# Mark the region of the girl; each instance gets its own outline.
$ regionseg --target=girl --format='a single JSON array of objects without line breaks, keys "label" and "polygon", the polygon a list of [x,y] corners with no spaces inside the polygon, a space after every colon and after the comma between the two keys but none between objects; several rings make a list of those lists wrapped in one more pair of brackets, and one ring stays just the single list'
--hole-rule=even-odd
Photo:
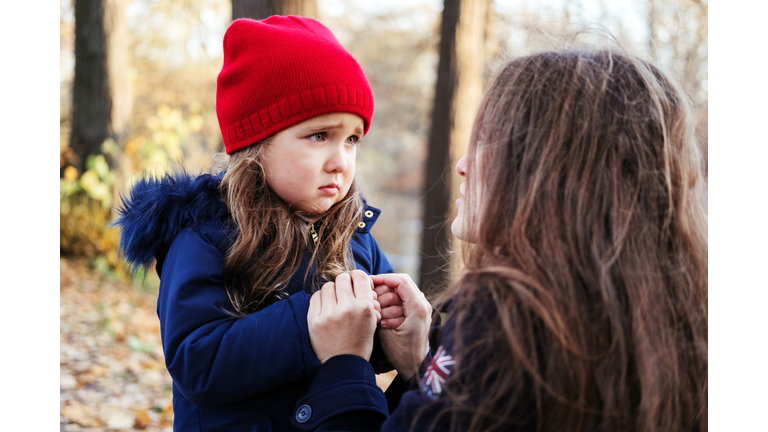
[{"label": "girl", "polygon": [[[217,82],[216,110],[229,163],[222,174],[193,176],[182,174],[138,182],[120,211],[121,247],[127,261],[135,266],[150,266],[154,258],[160,281],[158,308],[166,364],[173,381],[174,431],[293,430],[290,420],[295,402],[305,391],[306,384],[321,364],[310,343],[306,319],[311,294],[321,282],[360,268],[360,300],[372,307],[377,321],[398,326],[399,298],[379,305],[368,274],[391,273],[392,268],[369,231],[381,212],[362,201],[355,177],[356,146],[370,126],[373,109],[372,91],[360,66],[323,25],[308,18],[275,16],[262,21],[243,19],[233,22],[224,36],[224,64]],[[378,349],[371,360],[379,373],[392,368]]]},{"label": "girl", "polygon": [[[369,371],[361,380],[361,357],[370,342],[351,339],[319,369],[310,392],[296,404],[314,412],[304,430],[631,431],[707,431],[708,407],[707,223],[701,157],[694,139],[690,104],[678,86],[655,66],[630,55],[609,50],[544,52],[517,59],[503,66],[489,87],[477,116],[469,151],[456,168],[465,178],[452,231],[469,244],[463,256],[467,271],[447,294],[445,325],[441,327],[418,389],[404,393],[392,416]],[[394,287],[402,299],[406,320],[399,328],[380,331],[383,347],[402,376],[414,376],[425,350],[429,309],[408,277],[387,274],[373,280]],[[336,313],[325,291],[337,293],[339,303],[347,300],[349,281],[340,279],[323,289],[322,302],[310,303],[310,339],[319,344],[335,330],[329,324]],[[354,322],[374,329],[369,310]],[[355,397],[355,406],[347,408],[337,389]]]}]

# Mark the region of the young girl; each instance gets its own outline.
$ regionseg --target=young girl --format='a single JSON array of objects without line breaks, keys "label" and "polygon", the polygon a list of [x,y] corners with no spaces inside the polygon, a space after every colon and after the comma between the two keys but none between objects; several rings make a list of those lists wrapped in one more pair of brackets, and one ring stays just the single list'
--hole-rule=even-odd
[{"label": "young girl", "polygon": [[[322,364],[311,347],[306,319],[310,296],[322,282],[358,268],[367,274],[392,273],[392,268],[369,231],[381,212],[362,201],[355,177],[356,146],[369,129],[373,110],[373,94],[361,67],[324,26],[310,18],[274,16],[262,21],[243,19],[233,22],[224,36],[224,64],[217,82],[216,110],[229,163],[222,174],[193,176],[182,173],[138,182],[120,211],[121,249],[129,264],[148,267],[154,258],[161,283],[157,308],[166,363],[173,382],[174,431],[248,431],[293,430],[290,422],[295,402],[305,391],[308,380]],[[399,300],[378,303],[369,277],[363,276],[360,299],[372,307],[383,325],[397,322]],[[391,368],[379,349],[374,349],[372,362],[379,373]]]},{"label": "young girl", "polygon": [[[323,341],[334,334],[332,293],[323,293],[322,303],[310,302],[310,340],[331,358],[319,369],[309,393],[296,404],[314,413],[302,426],[305,430],[470,431],[706,431],[708,408],[707,224],[701,156],[694,139],[691,107],[682,90],[657,67],[626,53],[608,50],[541,52],[506,63],[491,83],[477,116],[468,155],[457,164],[458,173],[467,178],[452,229],[456,237],[469,243],[464,255],[467,271],[447,293],[446,318],[417,389],[403,393],[396,410],[389,416],[386,401],[358,353],[365,353],[370,341],[351,339],[327,353]],[[373,280],[396,288],[405,308],[405,322],[396,329],[379,331],[385,351],[402,376],[413,376],[425,355],[429,310],[414,284],[404,275],[384,275]],[[359,319],[348,318],[346,325],[376,327],[362,305]],[[335,285],[339,303],[348,301],[349,281],[338,278]]]}]

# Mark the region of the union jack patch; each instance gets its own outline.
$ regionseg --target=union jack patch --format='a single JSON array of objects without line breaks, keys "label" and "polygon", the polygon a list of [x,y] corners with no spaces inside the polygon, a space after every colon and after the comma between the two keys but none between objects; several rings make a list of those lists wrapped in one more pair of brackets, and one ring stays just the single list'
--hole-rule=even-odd
[{"label": "union jack patch", "polygon": [[436,400],[442,392],[446,379],[451,372],[455,361],[452,356],[448,355],[444,348],[440,346],[436,354],[432,359],[422,380],[422,391],[431,399]]}]

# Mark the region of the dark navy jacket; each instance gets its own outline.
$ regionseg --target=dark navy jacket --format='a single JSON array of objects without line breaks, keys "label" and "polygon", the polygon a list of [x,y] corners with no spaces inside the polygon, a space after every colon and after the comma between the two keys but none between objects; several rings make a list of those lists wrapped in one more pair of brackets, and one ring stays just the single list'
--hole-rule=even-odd
[{"label": "dark navy jacket", "polygon": [[[143,180],[136,184],[118,212],[120,216],[116,224],[121,227],[121,250],[128,263],[148,267],[156,257],[156,268],[161,281],[157,309],[166,364],[173,381],[174,431],[275,431],[296,430],[291,424],[297,400],[308,391],[309,380],[321,367],[310,345],[307,322],[312,276],[311,272],[304,286],[304,275],[311,254],[306,253],[302,265],[285,289],[287,297],[243,318],[234,318],[226,312],[230,304],[222,279],[225,255],[232,240],[232,228],[228,211],[218,192],[221,177],[207,174],[196,177],[181,173],[159,179]],[[379,210],[366,205],[362,227],[358,228],[351,241],[356,267],[371,275],[394,271],[369,231],[380,214]],[[392,370],[377,344],[371,361],[376,365],[376,372]]]}]

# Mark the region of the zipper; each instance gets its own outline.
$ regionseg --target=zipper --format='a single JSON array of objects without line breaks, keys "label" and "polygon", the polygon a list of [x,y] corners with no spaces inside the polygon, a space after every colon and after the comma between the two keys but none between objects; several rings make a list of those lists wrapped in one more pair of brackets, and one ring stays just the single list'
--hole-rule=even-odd
[{"label": "zipper", "polygon": [[309,230],[314,244],[316,247],[318,240],[318,235],[315,229],[314,224],[310,224]]}]

